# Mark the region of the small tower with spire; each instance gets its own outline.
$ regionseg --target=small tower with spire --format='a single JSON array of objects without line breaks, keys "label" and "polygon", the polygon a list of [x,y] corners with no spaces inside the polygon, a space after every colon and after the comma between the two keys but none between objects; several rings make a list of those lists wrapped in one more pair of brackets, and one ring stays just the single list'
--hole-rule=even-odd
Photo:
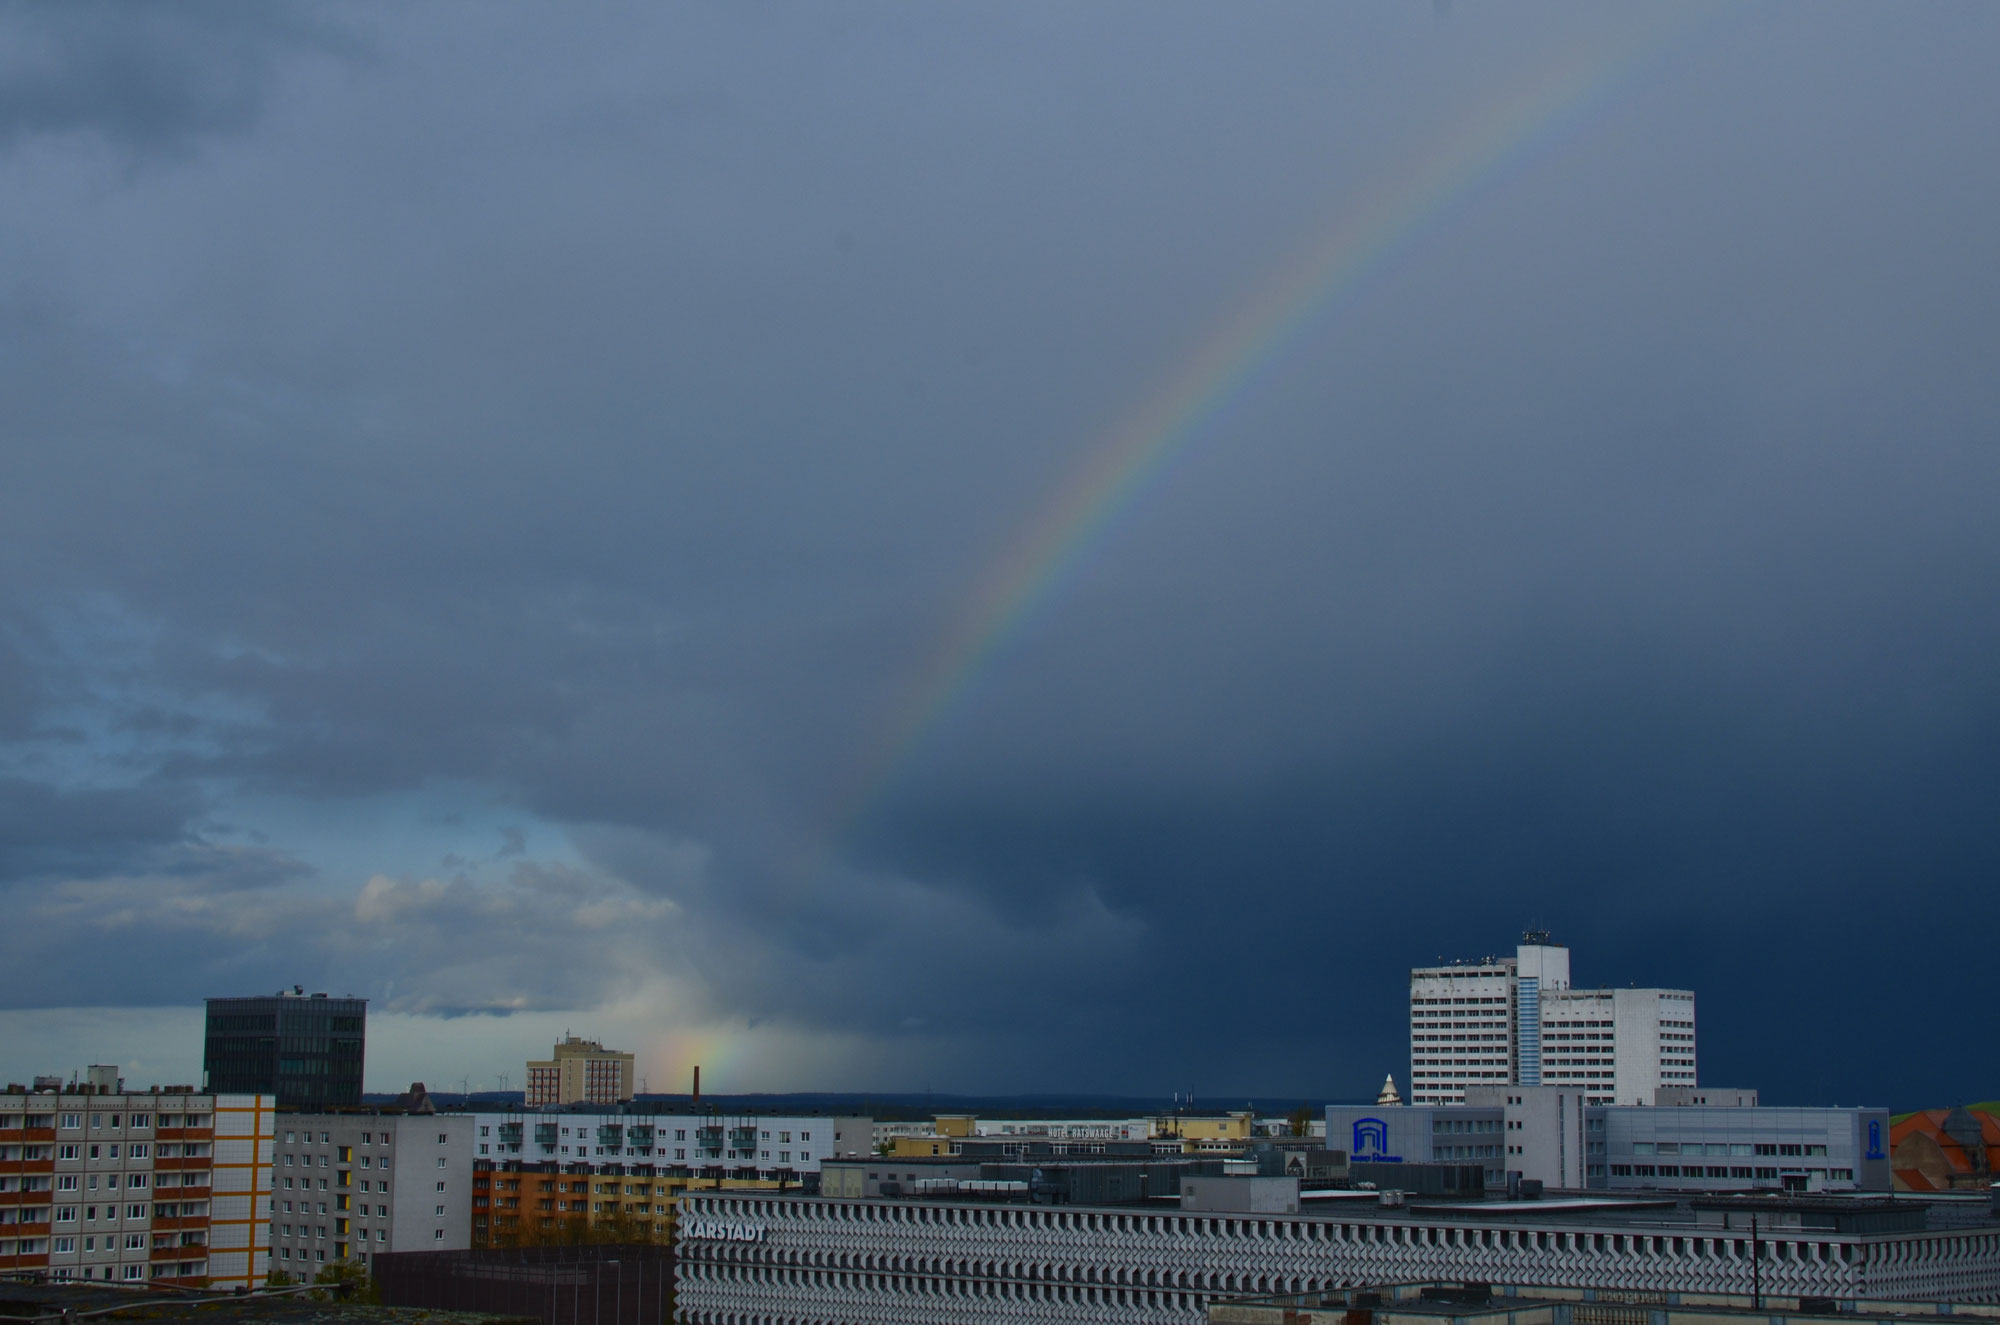
[{"label": "small tower with spire", "polygon": [[1375,1102],[1380,1106],[1398,1106],[1403,1103],[1393,1079],[1393,1074],[1388,1074]]}]

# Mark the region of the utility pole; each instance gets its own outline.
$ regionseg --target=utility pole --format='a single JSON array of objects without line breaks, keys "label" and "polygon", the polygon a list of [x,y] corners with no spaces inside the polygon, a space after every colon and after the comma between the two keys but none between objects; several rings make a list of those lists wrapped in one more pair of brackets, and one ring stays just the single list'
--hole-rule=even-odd
[{"label": "utility pole", "polygon": [[1753,1266],[1753,1310],[1761,1312],[1763,1308],[1761,1289],[1761,1246],[1757,1215],[1753,1212],[1751,1218],[1751,1229],[1752,1233],[1751,1246]]}]

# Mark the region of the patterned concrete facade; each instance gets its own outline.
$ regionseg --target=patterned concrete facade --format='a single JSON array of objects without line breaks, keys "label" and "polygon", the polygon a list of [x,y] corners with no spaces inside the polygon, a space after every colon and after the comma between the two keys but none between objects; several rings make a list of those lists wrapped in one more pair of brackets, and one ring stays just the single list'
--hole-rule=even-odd
[{"label": "patterned concrete facade", "polygon": [[1554,1209],[1542,1218],[1342,1212],[1293,1216],[1195,1214],[1169,1210],[783,1198],[692,1192],[683,1198],[678,1251],[678,1317],[688,1325],[972,1325],[1038,1321],[1132,1325],[1201,1321],[1211,1300],[1225,1296],[1431,1280],[1557,1287],[1582,1283],[1632,1292],[1749,1294],[1758,1279],[1762,1293],[1857,1298],[1980,1300],[2000,1294],[2000,1225],[1861,1236],[1796,1230],[1761,1233],[1762,1260],[1753,1272],[1748,1231],[1693,1224],[1589,1221]]}]

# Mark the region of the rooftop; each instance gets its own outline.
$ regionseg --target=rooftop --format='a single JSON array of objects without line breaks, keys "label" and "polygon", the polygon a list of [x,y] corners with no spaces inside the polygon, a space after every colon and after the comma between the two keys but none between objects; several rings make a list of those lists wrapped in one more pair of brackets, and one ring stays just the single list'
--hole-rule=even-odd
[{"label": "rooftop", "polygon": [[12,1282],[0,1280],[0,1319],[59,1322],[70,1312],[70,1319],[97,1319],[109,1322],[198,1320],[216,1325],[412,1325],[530,1325],[531,1317],[388,1307],[335,1300],[318,1301],[308,1292],[238,1294],[129,1288],[106,1284]]}]

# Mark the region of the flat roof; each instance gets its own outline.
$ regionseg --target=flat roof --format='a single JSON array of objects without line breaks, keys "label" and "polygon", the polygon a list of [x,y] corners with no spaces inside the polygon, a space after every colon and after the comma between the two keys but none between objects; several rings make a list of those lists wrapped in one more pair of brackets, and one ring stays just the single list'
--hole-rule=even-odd
[{"label": "flat roof", "polygon": [[[1701,1222],[1690,1205],[1665,1193],[1624,1200],[1579,1198],[1566,1200],[1429,1202],[1394,1207],[1359,1201],[1337,1201],[1292,1213],[1225,1211],[1189,1211],[1189,1217],[1224,1217],[1432,1226],[1458,1221],[1475,1222],[1488,1219],[1549,1226],[1581,1232],[1602,1232],[1619,1226],[1664,1232],[1678,1230],[1691,1236],[1729,1236],[1739,1231]],[[970,1209],[991,1209],[994,1203],[918,1197],[842,1197],[736,1189],[689,1189],[683,1197],[720,1197],[735,1200],[782,1199],[845,1205],[877,1205],[894,1208],[960,1206]],[[1989,1219],[1934,1227],[1877,1232],[1841,1232],[1831,1229],[1804,1229],[1815,1240],[1861,1241],[1931,1235],[1991,1234],[2000,1220]],[[1160,1212],[1158,1206],[1147,1202],[1119,1204],[1078,1203],[1030,1208],[1058,1211],[1143,1215]],[[1771,1229],[1772,1236],[1788,1235],[1790,1230]]]}]

